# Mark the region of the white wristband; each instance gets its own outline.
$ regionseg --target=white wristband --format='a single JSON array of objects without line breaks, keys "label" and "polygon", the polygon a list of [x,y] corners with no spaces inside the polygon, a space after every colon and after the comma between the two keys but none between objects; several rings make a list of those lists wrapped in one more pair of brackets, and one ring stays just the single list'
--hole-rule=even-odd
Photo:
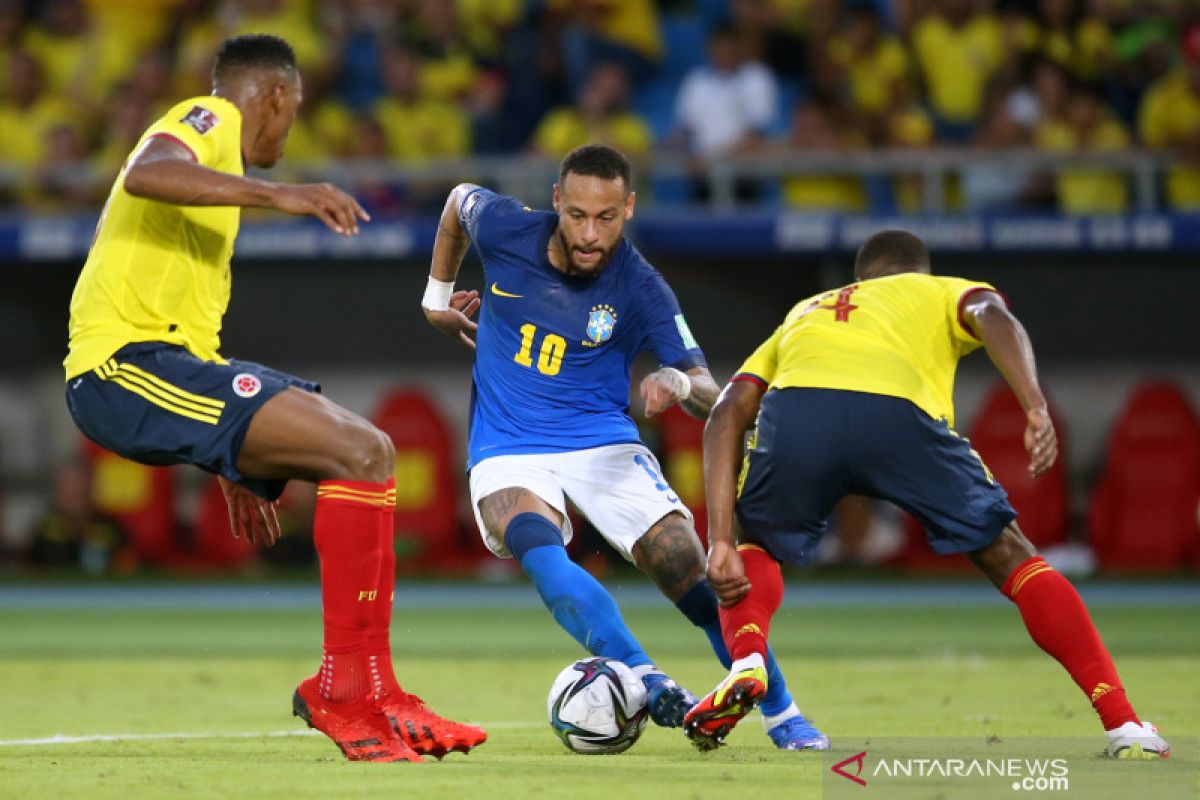
[{"label": "white wristband", "polygon": [[443,311],[449,309],[449,301],[454,289],[454,282],[442,281],[430,276],[420,305],[425,309],[432,311]]},{"label": "white wristband", "polygon": [[692,386],[689,375],[677,369],[670,367],[662,367],[660,371],[663,375],[671,380],[675,385],[675,393],[678,397],[679,401],[687,400],[690,395]]}]

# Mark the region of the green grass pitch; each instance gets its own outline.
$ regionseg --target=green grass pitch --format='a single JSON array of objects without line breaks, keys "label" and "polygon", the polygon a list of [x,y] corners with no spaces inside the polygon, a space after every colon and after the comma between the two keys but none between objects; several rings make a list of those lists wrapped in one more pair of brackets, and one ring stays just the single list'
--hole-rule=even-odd
[{"label": "green grass pitch", "polygon": [[[398,672],[406,687],[421,694],[440,713],[489,726],[490,740],[474,752],[420,765],[349,764],[324,737],[267,735],[304,729],[290,714],[291,689],[316,667],[320,636],[319,611],[315,611],[0,610],[0,797],[77,798],[479,798],[618,798],[818,797],[822,772],[820,756],[772,749],[755,715],[741,723],[725,748],[705,756],[694,751],[679,732],[650,727],[635,748],[617,757],[582,757],[567,752],[545,724],[545,695],[556,672],[581,653],[541,609],[398,610],[393,635]],[[1015,610],[1002,605],[969,608],[784,609],[771,636],[799,704],[833,738],[858,736],[1094,736],[1096,752],[1104,745],[1097,720],[1065,673],[1029,642]],[[1200,737],[1200,611],[1193,607],[1123,609],[1105,606],[1093,611],[1138,709],[1171,737]],[[706,692],[723,676],[700,633],[667,607],[627,611],[628,622],[662,667],[698,693]],[[56,736],[199,734],[192,736],[57,744],[11,743]],[[1123,766],[1155,770],[1156,763]]]}]

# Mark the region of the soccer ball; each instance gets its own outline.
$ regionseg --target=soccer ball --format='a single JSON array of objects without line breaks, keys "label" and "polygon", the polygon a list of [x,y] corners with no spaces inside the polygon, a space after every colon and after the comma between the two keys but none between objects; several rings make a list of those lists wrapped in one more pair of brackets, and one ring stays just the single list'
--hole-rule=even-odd
[{"label": "soccer ball", "polygon": [[642,683],[624,663],[604,657],[591,657],[574,662],[561,671],[550,689],[548,700],[549,725],[570,750],[583,754],[616,754],[625,751],[638,740],[647,722],[646,691]]}]

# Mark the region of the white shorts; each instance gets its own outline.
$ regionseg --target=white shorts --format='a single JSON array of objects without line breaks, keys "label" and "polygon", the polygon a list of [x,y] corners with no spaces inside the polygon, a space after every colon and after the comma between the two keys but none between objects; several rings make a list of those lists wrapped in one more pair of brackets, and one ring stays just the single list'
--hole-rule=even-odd
[{"label": "white shorts", "polygon": [[563,516],[562,533],[564,544],[569,543],[574,533],[566,509],[565,498],[569,498],[612,546],[632,562],[632,547],[654,524],[672,512],[680,513],[690,520],[693,516],[666,482],[656,459],[643,444],[621,444],[558,453],[508,455],[491,457],[479,463],[470,471],[469,480],[472,506],[478,526],[486,546],[496,555],[506,558],[513,556],[503,541],[503,531],[494,536],[485,526],[479,511],[479,500],[506,488],[525,488],[558,511]]}]

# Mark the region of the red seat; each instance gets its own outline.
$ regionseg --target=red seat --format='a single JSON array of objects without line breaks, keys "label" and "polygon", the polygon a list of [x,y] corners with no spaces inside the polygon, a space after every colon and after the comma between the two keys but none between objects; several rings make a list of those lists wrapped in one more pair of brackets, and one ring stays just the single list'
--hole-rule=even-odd
[{"label": "red seat", "polygon": [[161,563],[171,561],[178,547],[178,529],[175,505],[174,469],[170,467],[152,467],[128,460],[85,439],[82,448],[82,457],[91,470],[91,499],[95,510],[114,519],[129,535],[132,549],[140,562]]},{"label": "red seat", "polygon": [[[1062,423],[1052,404],[1050,410],[1058,436],[1059,458],[1048,473],[1036,479],[1028,475],[1029,457],[1024,446],[1025,414],[1018,400],[1006,384],[998,382],[989,391],[975,417],[968,436],[972,446],[1000,485],[1004,488],[1018,514],[1017,523],[1023,532],[1038,549],[1063,543],[1067,539],[1069,520],[1069,490],[1066,469],[1066,443]],[[922,527],[913,517],[904,514],[906,546],[900,560],[905,566],[924,569],[965,569],[968,563],[962,558],[940,558],[929,547]]]},{"label": "red seat", "polygon": [[667,482],[693,514],[696,530],[702,542],[706,545],[707,527],[707,512],[703,468],[703,440],[704,422],[690,416],[677,405],[671,407],[657,417],[661,440],[662,467]]},{"label": "red seat", "polygon": [[1149,382],[1137,388],[1119,416],[1111,434],[1104,471],[1092,497],[1089,510],[1089,523],[1092,545],[1103,569],[1146,571],[1169,571],[1181,568],[1200,550],[1200,524],[1196,518],[1200,496],[1200,424],[1188,399],[1178,387],[1168,382]]},{"label": "red seat", "polygon": [[386,393],[372,419],[373,423],[390,436],[396,448],[395,474],[397,498],[395,525],[399,557],[398,566],[455,567],[472,557],[460,541],[459,498],[461,466],[450,426],[442,413],[423,390],[401,387]]},{"label": "red seat", "polygon": [[1039,549],[1061,544],[1067,540],[1069,524],[1069,489],[1066,465],[1066,436],[1061,420],[1052,404],[1050,412],[1058,438],[1059,456],[1051,470],[1039,478],[1032,478],[1028,472],[1029,456],[1024,447],[1025,413],[1014,393],[1004,383],[997,383],[986,398],[974,420],[969,436],[971,443],[1007,494],[1018,515],[1017,523],[1027,538]]},{"label": "red seat", "polygon": [[243,538],[234,538],[230,525],[228,507],[218,481],[214,476],[207,483],[200,500],[200,504],[189,548],[175,558],[175,566],[196,569],[232,569],[246,565],[255,558],[254,548]]}]

